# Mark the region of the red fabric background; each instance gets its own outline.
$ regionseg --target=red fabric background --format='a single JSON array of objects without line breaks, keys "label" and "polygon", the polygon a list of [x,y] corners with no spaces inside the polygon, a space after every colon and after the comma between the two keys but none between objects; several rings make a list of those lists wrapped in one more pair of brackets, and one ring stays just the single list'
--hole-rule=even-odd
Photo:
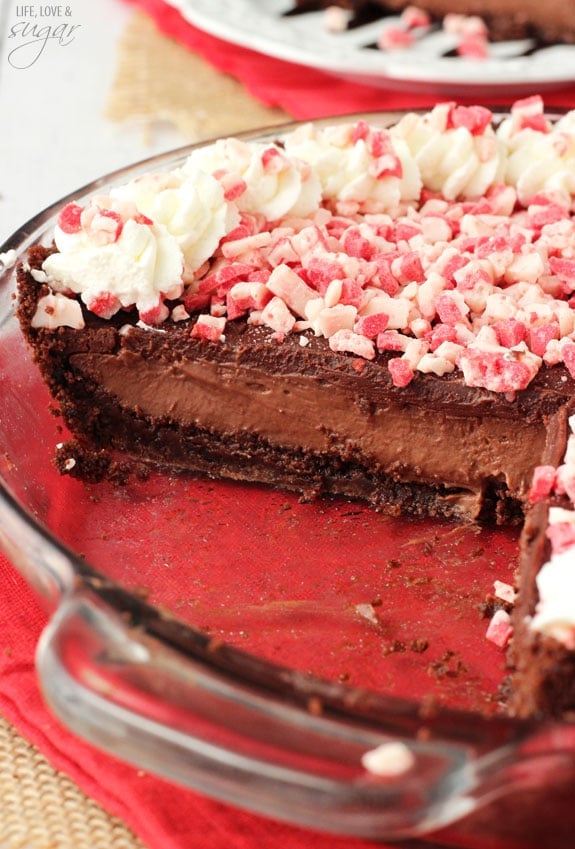
[{"label": "red fabric background", "polygon": [[[58,769],[69,776],[92,798],[131,827],[150,849],[189,849],[200,846],[204,849],[270,849],[277,846],[285,849],[387,849],[383,844],[360,840],[333,837],[293,827],[244,812],[173,785],[124,763],[100,751],[68,732],[46,708],[39,690],[34,664],[34,655],[39,636],[47,621],[47,616],[31,589],[6,559],[0,553],[0,584],[3,604],[0,619],[0,712]],[[434,849],[432,844],[417,841],[402,845],[404,849]]]}]

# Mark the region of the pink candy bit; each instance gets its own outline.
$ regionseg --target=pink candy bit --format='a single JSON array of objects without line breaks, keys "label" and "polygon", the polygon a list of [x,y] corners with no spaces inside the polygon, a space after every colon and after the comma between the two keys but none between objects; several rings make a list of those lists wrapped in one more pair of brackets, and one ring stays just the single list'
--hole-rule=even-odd
[{"label": "pink candy bit", "polygon": [[545,226],[554,224],[559,221],[569,218],[569,212],[562,205],[553,203],[548,203],[544,204],[531,204],[528,208],[528,216],[529,224],[534,231],[541,231]]},{"label": "pink candy bit", "polygon": [[493,118],[493,113],[487,108],[480,106],[474,106],[466,107],[453,104],[449,112],[447,125],[447,129],[463,127],[469,131],[472,135],[480,135],[484,133],[488,126],[490,126]]},{"label": "pink candy bit", "polygon": [[471,16],[455,13],[448,13],[443,20],[443,28],[445,32],[460,36],[472,36],[486,38],[488,37],[488,29],[485,23],[481,17],[475,15]]},{"label": "pink candy bit", "polygon": [[442,323],[448,325],[454,325],[461,321],[468,310],[459,293],[453,293],[460,296],[456,298],[449,293],[445,293],[438,296],[435,300],[435,307]]},{"label": "pink candy bit", "polygon": [[395,226],[393,236],[396,242],[406,241],[407,242],[421,233],[421,228],[414,223],[398,222]]},{"label": "pink candy bit", "polygon": [[508,359],[504,352],[468,348],[462,352],[460,359],[460,366],[463,372],[465,380],[468,386],[475,386],[501,393],[512,393],[526,388],[538,371],[539,361],[534,358]]},{"label": "pink candy bit", "polygon": [[549,132],[549,124],[544,114],[544,106],[543,99],[539,95],[535,95],[515,101],[511,108],[511,114],[515,131],[529,129],[540,132],[545,133]]},{"label": "pink candy bit", "polygon": [[575,545],[575,525],[570,522],[558,522],[549,525],[546,531],[546,536],[551,540],[551,547],[554,554],[558,554],[571,548]]},{"label": "pink candy bit", "polygon": [[365,120],[359,119],[353,126],[351,133],[351,143],[355,145],[359,141],[366,141],[370,135],[371,129],[369,124]]},{"label": "pink candy bit", "polygon": [[575,379],[575,343],[571,342],[567,342],[562,348],[562,355],[563,361],[565,365],[571,376]]},{"label": "pink candy bit", "polygon": [[376,339],[386,328],[389,322],[389,316],[384,313],[375,313],[370,315],[360,316],[356,321],[354,325],[354,331],[370,339]]},{"label": "pink candy bit", "polygon": [[350,227],[342,234],[342,245],[347,255],[370,260],[374,252],[374,248],[370,241],[362,234],[359,228],[355,227]]},{"label": "pink candy bit", "polygon": [[232,320],[251,310],[262,310],[271,299],[272,297],[271,293],[262,282],[243,281],[234,284],[227,294],[226,298],[227,314],[228,319]]},{"label": "pink candy bit", "polygon": [[266,285],[270,292],[283,300],[288,307],[298,316],[301,318],[306,318],[305,308],[308,301],[317,297],[317,292],[310,288],[298,275],[298,274],[286,265],[279,265],[272,272]]},{"label": "pink candy bit", "polygon": [[69,203],[61,210],[58,216],[57,224],[63,232],[70,234],[79,232],[81,229],[81,216],[84,208],[74,203]]},{"label": "pink candy bit", "polygon": [[527,327],[523,322],[514,318],[497,320],[492,326],[496,333],[498,343],[502,346],[508,348],[512,348],[526,340],[527,336]]},{"label": "pink candy bit", "polygon": [[494,614],[489,623],[486,634],[486,638],[501,648],[505,648],[513,633],[513,629],[511,625],[509,614],[504,609],[499,609]]},{"label": "pink candy bit", "polygon": [[516,594],[514,588],[510,584],[496,580],[494,583],[494,593],[497,598],[510,604],[515,604]]},{"label": "pink candy bit", "polygon": [[223,297],[237,281],[247,280],[254,269],[252,265],[241,262],[231,262],[227,264],[214,265],[212,272],[199,281],[195,281],[191,289],[186,294],[183,299],[187,309],[192,312],[193,307],[188,303],[193,299],[196,304],[198,297],[206,296],[209,303],[209,297],[215,293]]},{"label": "pink candy bit", "polygon": [[286,161],[277,148],[269,147],[264,150],[261,155],[261,159],[264,170],[268,173],[273,174],[277,174],[286,169]]},{"label": "pink candy bit", "polygon": [[425,280],[425,274],[419,254],[413,250],[402,255],[392,262],[392,272],[401,283],[417,282],[422,284]]},{"label": "pink candy bit", "polygon": [[224,191],[224,197],[228,202],[236,200],[244,194],[247,189],[247,183],[237,174],[226,173],[218,177],[220,183]]},{"label": "pink candy bit", "polygon": [[489,57],[489,45],[486,39],[480,36],[468,35],[462,38],[456,47],[456,51],[459,57],[482,61]]},{"label": "pink candy bit", "polygon": [[207,315],[200,315],[191,330],[191,336],[203,340],[213,342],[219,342],[223,341],[223,333],[227,320],[223,317],[218,317]]},{"label": "pink candy bit", "polygon": [[551,340],[560,338],[560,330],[558,321],[554,321],[530,328],[529,333],[529,347],[532,352],[541,358],[545,353],[547,346]]},{"label": "pink candy bit", "polygon": [[154,223],[152,219],[142,213],[138,213],[133,216],[133,220],[138,224],[149,226],[153,225]]},{"label": "pink candy bit", "polygon": [[378,335],[376,342],[377,347],[379,351],[387,351],[404,352],[409,338],[399,333],[395,330],[386,330]]},{"label": "pink candy bit", "polygon": [[553,274],[557,276],[560,280],[566,284],[569,292],[575,290],[575,260],[566,258],[551,256],[549,259],[549,266]]},{"label": "pink candy bit", "polygon": [[160,298],[155,305],[144,310],[140,310],[140,320],[146,324],[153,326],[161,324],[169,317],[169,309]]},{"label": "pink candy bit", "polygon": [[341,352],[352,353],[369,360],[374,359],[375,355],[375,350],[373,342],[365,337],[347,329],[341,329],[336,331],[333,335],[329,337],[329,346],[332,351],[337,352]]},{"label": "pink candy bit", "polygon": [[363,302],[364,294],[363,288],[359,282],[350,278],[346,278],[341,281],[341,286],[340,303],[347,305],[352,305],[359,309],[359,308]]},{"label": "pink candy bit", "polygon": [[342,267],[337,261],[326,258],[312,256],[308,261],[305,268],[306,277],[309,282],[319,293],[323,295],[332,281],[335,279],[342,279],[345,275]]},{"label": "pink candy bit", "polygon": [[394,155],[394,149],[391,137],[387,130],[370,127],[369,132],[366,138],[369,151],[374,158],[378,158],[391,155]]},{"label": "pink candy bit", "polygon": [[382,179],[386,177],[394,177],[401,178],[403,175],[403,168],[400,160],[395,154],[385,154],[376,159],[369,169],[369,174],[377,179]]},{"label": "pink candy bit", "polygon": [[234,241],[254,235],[261,231],[260,223],[258,220],[258,216],[245,213],[242,213],[240,219],[240,223],[226,235],[222,238],[221,242],[222,244],[228,241]]},{"label": "pink candy bit", "polygon": [[388,364],[388,369],[391,375],[393,384],[398,387],[402,388],[408,385],[412,380],[414,375],[414,371],[408,362],[401,358],[392,358]]},{"label": "pink candy bit", "polygon": [[114,242],[118,240],[122,232],[124,222],[121,216],[117,212],[107,209],[100,209],[91,222],[91,230],[98,232],[103,240]]},{"label": "pink candy bit", "polygon": [[278,334],[281,334],[281,338],[293,329],[295,322],[295,318],[282,298],[276,296],[271,299],[261,312],[260,319],[261,323],[265,324]]},{"label": "pink candy bit", "polygon": [[95,314],[104,319],[109,319],[119,311],[121,304],[118,298],[110,292],[103,292],[89,299],[86,303],[88,309]]},{"label": "pink candy bit", "polygon": [[428,339],[430,352],[434,352],[444,343],[446,342],[457,343],[457,333],[454,327],[443,324],[437,324],[431,331],[426,338]]},{"label": "pink candy bit", "polygon": [[553,490],[556,472],[555,467],[548,465],[541,465],[534,469],[531,486],[529,494],[529,499],[530,503],[535,503],[548,497]]},{"label": "pink candy bit", "polygon": [[412,32],[406,30],[399,27],[390,27],[384,29],[381,33],[377,41],[377,45],[380,49],[388,51],[402,50],[412,46],[416,40]]},{"label": "pink candy bit", "polygon": [[424,10],[416,6],[408,6],[403,11],[400,18],[402,25],[407,29],[412,29],[429,26],[431,22],[431,19],[428,13]]}]

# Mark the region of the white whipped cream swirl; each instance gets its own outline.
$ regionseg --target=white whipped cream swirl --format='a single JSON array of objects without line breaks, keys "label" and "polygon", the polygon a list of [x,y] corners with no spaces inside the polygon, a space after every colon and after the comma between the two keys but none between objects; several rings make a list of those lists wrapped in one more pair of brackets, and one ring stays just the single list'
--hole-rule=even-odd
[{"label": "white whipped cream swirl", "polygon": [[505,170],[505,148],[503,142],[497,138],[490,124],[481,131],[475,134],[465,126],[449,126],[448,121],[452,104],[439,104],[430,112],[423,115],[408,112],[391,131],[394,141],[402,140],[407,146],[417,165],[426,188],[439,193],[447,200],[480,198],[492,185],[502,182]]},{"label": "white whipped cream swirl", "polygon": [[104,311],[111,315],[121,307],[127,308],[135,305],[141,314],[157,307],[164,298],[176,298],[182,293],[182,254],[176,240],[163,225],[138,223],[133,219],[129,219],[123,224],[119,238],[103,244],[86,230],[81,230],[76,233],[67,233],[57,226],[54,240],[60,252],[50,255],[43,263],[46,281],[55,292],[75,292],[90,309],[107,299],[108,306]]},{"label": "white whipped cream swirl", "polygon": [[261,214],[271,221],[290,215],[303,217],[311,214],[316,210],[321,199],[321,190],[318,178],[306,164],[288,156],[276,145],[260,143],[248,143],[238,139],[229,138],[218,140],[213,144],[193,151],[183,168],[183,172],[194,179],[199,170],[219,178],[230,197],[241,211],[253,214]]},{"label": "white whipped cream swirl", "polygon": [[519,200],[523,203],[528,203],[536,194],[554,192],[568,206],[575,192],[575,115],[571,111],[550,128],[548,133],[528,127],[515,131],[512,118],[504,121],[498,131],[499,138],[505,143],[507,151],[507,162],[505,176],[505,181],[516,188]]},{"label": "white whipped cream swirl", "polygon": [[172,172],[165,174],[151,174],[138,178],[127,185],[112,191],[113,198],[134,203],[138,211],[165,228],[168,233],[175,238],[183,254],[187,272],[194,272],[214,254],[221,239],[239,223],[239,214],[237,208],[226,200],[222,187],[218,181],[201,170],[190,168],[185,172]]},{"label": "white whipped cream swirl", "polygon": [[369,211],[394,212],[403,201],[415,201],[419,196],[422,186],[420,175],[415,162],[406,144],[400,139],[393,138],[386,130],[368,128],[364,133],[359,123],[320,128],[310,123],[302,126],[285,138],[285,149],[289,156],[296,157],[309,163],[321,182],[323,197],[328,200],[369,205]]}]

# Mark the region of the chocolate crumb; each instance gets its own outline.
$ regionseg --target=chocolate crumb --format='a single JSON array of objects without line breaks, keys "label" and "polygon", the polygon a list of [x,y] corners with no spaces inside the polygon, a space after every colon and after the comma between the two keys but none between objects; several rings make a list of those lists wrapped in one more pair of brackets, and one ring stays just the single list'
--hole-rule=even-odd
[{"label": "chocolate crumb", "polygon": [[488,594],[485,600],[477,605],[481,618],[489,620],[492,618],[495,612],[502,609],[509,613],[512,609],[513,605],[491,594]]},{"label": "chocolate crumb", "polygon": [[323,708],[322,703],[320,699],[316,697],[313,697],[308,700],[307,707],[309,713],[313,716],[321,716],[323,712]]},{"label": "chocolate crumb", "polygon": [[459,678],[467,672],[465,664],[460,660],[455,658],[455,652],[448,650],[444,654],[440,659],[432,662],[428,667],[428,674],[439,680],[446,678]]},{"label": "chocolate crumb", "polygon": [[385,645],[382,650],[384,656],[391,654],[398,653],[402,653],[406,651],[406,644],[399,640],[392,640],[391,642]]}]

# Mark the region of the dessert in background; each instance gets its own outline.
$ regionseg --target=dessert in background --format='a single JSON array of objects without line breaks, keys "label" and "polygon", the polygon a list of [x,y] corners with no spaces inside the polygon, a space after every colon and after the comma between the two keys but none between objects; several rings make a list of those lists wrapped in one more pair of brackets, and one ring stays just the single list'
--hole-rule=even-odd
[{"label": "dessert in background", "polygon": [[[338,8],[346,11],[349,25],[357,25],[383,16],[400,14],[408,10],[408,16],[418,25],[427,25],[426,21],[413,17],[413,12],[422,13],[429,16],[432,21],[441,22],[450,17],[481,19],[488,32],[490,39],[495,41],[513,39],[534,38],[545,43],[567,42],[575,44],[575,6],[570,2],[555,0],[543,4],[532,0],[419,0],[415,4],[406,0],[339,0],[296,0],[296,9],[303,12],[321,9],[333,10]],[[338,15],[339,21],[346,20]]]}]

